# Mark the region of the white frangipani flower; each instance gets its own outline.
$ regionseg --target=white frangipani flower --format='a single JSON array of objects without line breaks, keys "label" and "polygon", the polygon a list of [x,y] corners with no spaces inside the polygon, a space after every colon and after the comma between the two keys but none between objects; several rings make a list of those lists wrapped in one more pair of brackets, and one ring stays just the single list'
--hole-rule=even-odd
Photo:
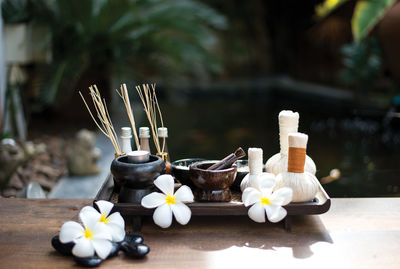
[{"label": "white frangipani flower", "polygon": [[60,241],[63,243],[74,242],[75,244],[72,250],[72,255],[79,257],[92,257],[95,253],[102,259],[106,259],[110,252],[112,247],[111,241],[112,237],[104,226],[100,225],[98,221],[91,216],[81,211],[80,218],[82,222],[84,227],[77,222],[69,221],[63,224],[60,231]]},{"label": "white frangipani flower", "polygon": [[251,206],[248,212],[249,217],[256,222],[260,223],[265,222],[265,212],[267,215],[267,217],[270,222],[278,222],[282,220],[287,215],[287,211],[281,206],[286,205],[292,200],[293,193],[291,189],[286,187],[278,189],[272,193],[273,188],[275,184],[275,181],[271,179],[272,180],[267,180],[259,181],[259,185],[258,188],[249,187],[245,189],[242,195],[242,201],[246,207]]},{"label": "white frangipani flower", "polygon": [[111,214],[110,213],[114,205],[113,203],[104,200],[100,200],[95,202],[98,207],[100,212],[90,206],[86,206],[81,210],[81,214],[83,213],[88,216],[95,219],[103,228],[108,230],[112,237],[112,241],[117,242],[122,241],[125,237],[125,224],[124,220],[119,212],[115,212]]},{"label": "white frangipani flower", "polygon": [[172,215],[174,215],[176,220],[182,225],[186,225],[189,221],[191,217],[191,212],[189,207],[184,204],[184,202],[193,202],[194,198],[192,191],[188,186],[184,185],[179,188],[174,195],[174,178],[170,175],[160,175],[154,182],[155,186],[164,193],[154,192],[142,198],[141,205],[146,208],[156,208],[153,215],[153,219],[156,224],[163,228],[168,228],[172,222]]}]

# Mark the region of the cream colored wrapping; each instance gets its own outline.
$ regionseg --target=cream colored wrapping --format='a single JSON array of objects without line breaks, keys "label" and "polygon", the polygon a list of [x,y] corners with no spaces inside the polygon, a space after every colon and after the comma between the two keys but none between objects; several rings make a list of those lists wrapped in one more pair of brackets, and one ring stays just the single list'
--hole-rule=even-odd
[{"label": "cream colored wrapping", "polygon": [[283,154],[287,155],[288,153],[288,134],[290,133],[294,133],[298,131],[299,117],[299,113],[290,111],[291,110],[284,110],[280,112],[278,117],[279,121],[279,126],[280,148],[280,152]]},{"label": "cream colored wrapping", "polygon": [[[280,152],[274,155],[268,159],[265,165],[266,167],[266,171],[275,175],[278,175],[279,173],[287,171],[288,167],[288,161],[289,133],[297,133],[298,129],[299,119],[299,113],[288,110],[284,110],[279,113],[279,125],[280,147]],[[314,176],[316,173],[316,166],[313,160],[308,156],[306,156],[304,170],[313,174]]]},{"label": "cream colored wrapping", "polygon": [[290,187],[293,191],[293,195],[292,202],[304,202],[313,200],[318,190],[319,184],[317,178],[312,174],[308,172],[304,172],[304,168],[306,161],[306,150],[308,138],[308,135],[301,133],[289,133],[288,136],[289,151],[288,160],[288,170],[281,173],[277,176],[277,179],[275,189],[278,189],[284,187]]},{"label": "cream colored wrapping", "polygon": [[308,137],[309,136],[303,133],[295,132],[293,133],[289,133],[288,135],[288,139],[289,147],[300,148],[307,148]]},{"label": "cream colored wrapping", "polygon": [[249,173],[252,175],[258,175],[262,173],[263,167],[263,150],[260,148],[249,148],[248,151],[248,157]]},{"label": "cream colored wrapping", "polygon": [[311,201],[314,199],[319,187],[319,183],[316,177],[310,173],[307,172],[301,173],[284,172],[279,174],[276,178],[276,182],[274,190],[284,187],[288,187],[292,189],[293,193],[292,202],[306,202]]}]

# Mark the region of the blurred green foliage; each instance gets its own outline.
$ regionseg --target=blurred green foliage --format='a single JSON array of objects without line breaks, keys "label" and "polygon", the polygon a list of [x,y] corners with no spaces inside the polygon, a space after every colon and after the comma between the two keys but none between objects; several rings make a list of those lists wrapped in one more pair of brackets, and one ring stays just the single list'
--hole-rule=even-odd
[{"label": "blurred green foliage", "polygon": [[344,82],[353,86],[360,86],[365,89],[373,86],[373,82],[377,80],[381,72],[382,58],[381,50],[378,42],[376,38],[370,37],[371,38],[366,38],[359,42],[344,45],[341,49],[341,53],[343,58],[343,68],[340,75]]},{"label": "blurred green foliage", "polygon": [[144,80],[149,78],[160,77],[166,79],[170,76],[189,76],[199,78],[200,74],[216,73],[220,71],[219,59],[214,51],[218,43],[217,31],[227,29],[227,21],[225,17],[206,5],[193,0],[87,0],[80,1],[60,0],[48,1],[44,0],[28,1],[17,0],[18,5],[13,5],[14,0],[6,0],[3,5],[3,14],[14,13],[20,9],[20,16],[15,15],[11,21],[15,22],[20,18],[31,18],[33,22],[48,27],[50,35],[52,50],[52,63],[45,68],[45,77],[44,82],[40,90],[39,97],[43,102],[51,104],[61,99],[67,98],[71,95],[85,75],[96,73],[100,78],[106,76],[110,79],[116,76],[120,78],[127,77],[131,80]]},{"label": "blurred green foliage", "polygon": [[3,1],[2,6],[2,17],[5,23],[10,23],[8,24],[14,23],[29,22],[34,16],[36,8],[37,7],[32,1],[28,0],[6,0],[8,1]]},{"label": "blurred green foliage", "polygon": [[[357,0],[354,9],[353,16],[351,21],[353,36],[356,42],[360,41],[367,37],[370,32],[384,15],[385,12],[396,3],[396,0]],[[317,15],[322,18],[328,15],[341,6],[345,3],[351,0],[326,0],[320,4],[316,6],[315,10]]]}]

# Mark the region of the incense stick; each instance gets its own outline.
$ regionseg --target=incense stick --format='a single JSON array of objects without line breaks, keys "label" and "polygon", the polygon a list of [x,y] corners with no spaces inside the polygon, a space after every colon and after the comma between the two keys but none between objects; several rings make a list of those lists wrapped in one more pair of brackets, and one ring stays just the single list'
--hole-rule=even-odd
[{"label": "incense stick", "polygon": [[99,91],[96,85],[94,85],[89,87],[89,93],[91,97],[96,111],[96,115],[101,124],[99,124],[88,105],[80,90],[79,93],[91,117],[99,129],[105,136],[109,138],[115,150],[116,155],[120,156],[122,153],[114,127],[111,120],[106,104],[105,99],[102,99]]},{"label": "incense stick", "polygon": [[140,146],[139,139],[137,134],[135,122],[133,113],[131,108],[130,101],[126,84],[122,84],[120,88],[121,89],[121,93],[117,90],[116,90],[118,94],[124,102],[127,114],[130,121],[134,136],[136,147],[139,151],[140,150]]},{"label": "incense stick", "polygon": [[158,139],[157,116],[157,111],[159,116],[162,127],[164,127],[161,110],[160,109],[156,95],[155,84],[151,84],[151,90],[148,84],[143,84],[142,87],[136,85],[136,89],[143,104],[145,113],[150,125],[151,130],[153,135],[153,141],[155,145],[158,154],[163,153],[165,145],[165,138],[162,146],[161,147]]}]

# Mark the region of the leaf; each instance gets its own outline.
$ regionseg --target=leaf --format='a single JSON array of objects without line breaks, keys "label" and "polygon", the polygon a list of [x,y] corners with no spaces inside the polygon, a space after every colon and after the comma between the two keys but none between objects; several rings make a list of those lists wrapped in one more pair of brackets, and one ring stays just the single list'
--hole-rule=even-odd
[{"label": "leaf", "polygon": [[330,14],[331,12],[335,10],[339,7],[346,2],[350,1],[348,0],[325,0],[324,2],[320,4],[315,7],[315,11],[317,15],[319,18],[323,18]]},{"label": "leaf", "polygon": [[365,38],[369,33],[375,26],[383,16],[388,9],[397,1],[395,0],[362,0],[357,2],[354,11],[351,23],[352,27],[353,36],[356,42],[357,42]]}]

